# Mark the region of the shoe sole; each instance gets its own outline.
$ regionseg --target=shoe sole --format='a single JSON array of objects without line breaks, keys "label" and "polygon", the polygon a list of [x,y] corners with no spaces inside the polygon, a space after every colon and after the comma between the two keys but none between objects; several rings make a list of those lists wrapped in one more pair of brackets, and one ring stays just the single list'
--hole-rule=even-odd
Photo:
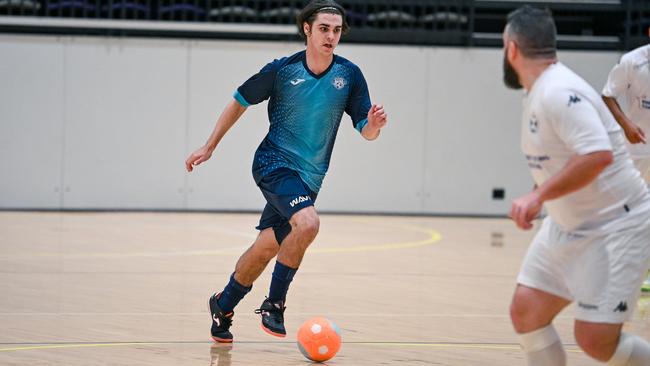
[{"label": "shoe sole", "polygon": [[220,343],[233,343],[233,339],[224,339],[213,336],[212,337],[212,338],[215,342]]},{"label": "shoe sole", "polygon": [[281,338],[285,338],[286,336],[286,334],[277,333],[267,328],[262,324],[261,323],[261,328],[267,333],[273,336]]}]

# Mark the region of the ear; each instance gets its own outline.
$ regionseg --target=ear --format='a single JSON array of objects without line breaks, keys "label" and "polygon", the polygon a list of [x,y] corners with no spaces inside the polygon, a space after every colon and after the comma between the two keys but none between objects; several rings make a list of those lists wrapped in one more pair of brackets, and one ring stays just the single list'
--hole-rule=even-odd
[{"label": "ear", "polygon": [[515,41],[509,40],[507,46],[507,57],[510,62],[511,62],[518,57],[519,53],[518,47],[516,43],[514,42]]},{"label": "ear", "polygon": [[310,26],[307,22],[303,22],[303,31],[306,36],[310,36],[311,31],[310,30]]}]

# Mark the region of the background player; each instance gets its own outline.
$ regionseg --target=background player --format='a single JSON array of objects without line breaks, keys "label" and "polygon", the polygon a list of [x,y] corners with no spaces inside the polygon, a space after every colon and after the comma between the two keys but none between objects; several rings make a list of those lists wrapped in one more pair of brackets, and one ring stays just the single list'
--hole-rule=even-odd
[{"label": "background player", "polygon": [[[603,89],[602,94],[603,99],[618,123],[623,129],[628,142],[628,148],[636,166],[647,184],[650,185],[650,147],[647,143],[645,131],[650,131],[650,45],[645,45],[629,52],[622,56],[619,63],[611,70],[606,84]],[[650,292],[650,271],[641,289],[645,292]],[[623,112],[617,100],[624,96],[626,100],[627,114]],[[650,26],[648,30],[650,36]]]}]

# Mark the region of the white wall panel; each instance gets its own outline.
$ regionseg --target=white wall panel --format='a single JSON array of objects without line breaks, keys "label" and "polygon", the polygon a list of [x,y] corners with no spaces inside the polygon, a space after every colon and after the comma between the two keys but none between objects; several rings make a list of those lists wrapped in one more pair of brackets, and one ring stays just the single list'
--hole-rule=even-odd
[{"label": "white wall panel", "polygon": [[318,204],[319,209],[334,211],[391,212],[420,212],[422,208],[421,193],[423,189],[423,150],[426,106],[428,102],[426,96],[426,49],[412,47],[343,45],[336,51],[360,67],[368,84],[372,102],[384,105],[389,119],[388,124],[377,140],[368,142],[353,128],[349,116],[344,115],[332,158],[329,174],[325,179]]},{"label": "white wall panel", "polygon": [[616,52],[572,51],[560,51],[559,57],[563,63],[575,71],[595,88],[596,91],[601,92],[607,80],[608,75],[611,69],[620,59],[621,54]]},{"label": "white wall panel", "polygon": [[[242,42],[219,41],[217,42],[193,42],[190,65],[189,136],[187,155],[204,144],[215,126],[216,120],[226,105],[233,100],[233,94],[237,87],[274,59],[296,52],[302,48],[294,43]],[[254,151],[268,131],[267,101],[258,105],[251,106],[225,136],[209,161],[197,167],[193,172],[188,174],[188,198],[187,207],[193,209],[248,210],[261,210],[266,202],[253,181],[251,170]]]},{"label": "white wall panel", "polygon": [[[481,214],[506,213],[511,199],[532,186],[519,147],[519,118],[522,93],[506,89],[502,82],[502,54],[500,50],[490,49],[468,49],[432,48],[429,60],[429,91],[426,165],[427,213]],[[506,189],[506,201],[492,201],[492,190],[496,187]]]},{"label": "white wall panel", "polygon": [[59,208],[61,204],[61,182],[64,106],[63,82],[64,68],[63,44],[56,38],[0,36],[0,208]]},{"label": "white wall panel", "polygon": [[[265,204],[251,177],[253,152],[268,130],[266,103],[251,107],[221,142],[211,160],[189,174],[184,171],[184,159],[207,140],[220,113],[238,86],[271,60],[303,49],[300,43],[225,41],[183,41],[177,40],[1,36],[0,47],[0,208],[63,208],[260,210]],[[317,204],[320,211],[456,214],[506,214],[511,200],[533,186],[519,148],[519,123],[522,93],[506,89],[502,82],[502,51],[497,49],[342,45],[337,52],[362,67],[374,102],[385,104],[390,123],[376,142],[366,142],[352,127],[348,115],[343,117],[330,168]],[[599,90],[620,54],[611,52],[560,52],[560,58]],[[492,200],[492,188],[505,188],[506,200]]]},{"label": "white wall panel", "polygon": [[67,47],[67,121],[66,125],[65,174],[66,189],[64,200],[64,208],[138,208],[151,209],[182,208],[184,199],[184,174],[183,167],[187,101],[186,94],[188,45],[179,41],[97,38],[76,38]]}]

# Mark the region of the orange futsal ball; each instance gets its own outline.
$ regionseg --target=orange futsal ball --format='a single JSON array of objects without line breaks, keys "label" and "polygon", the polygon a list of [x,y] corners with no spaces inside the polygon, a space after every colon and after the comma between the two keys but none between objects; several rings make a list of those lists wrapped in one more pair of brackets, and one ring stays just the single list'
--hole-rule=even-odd
[{"label": "orange futsal ball", "polygon": [[327,361],[335,356],[339,350],[341,345],[341,340],[340,329],[331,321],[322,317],[314,317],[304,322],[298,330],[297,339],[298,346],[302,354],[308,359],[312,361],[319,362]]}]

